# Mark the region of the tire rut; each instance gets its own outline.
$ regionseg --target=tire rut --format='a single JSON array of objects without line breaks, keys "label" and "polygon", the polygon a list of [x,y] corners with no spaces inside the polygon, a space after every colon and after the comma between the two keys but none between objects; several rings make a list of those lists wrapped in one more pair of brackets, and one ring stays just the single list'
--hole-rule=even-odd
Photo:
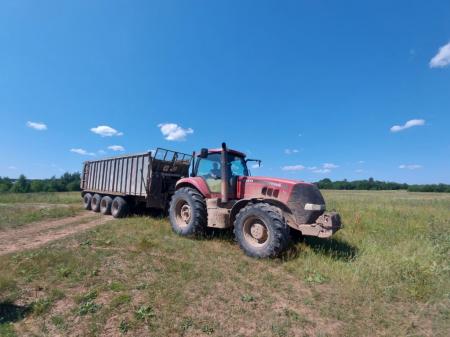
[{"label": "tire rut", "polygon": [[0,231],[0,255],[8,254],[42,246],[50,242],[64,238],[105,223],[113,219],[113,217],[101,215],[90,212],[84,212],[79,215],[56,220],[31,223],[23,226],[17,229],[11,229]]}]

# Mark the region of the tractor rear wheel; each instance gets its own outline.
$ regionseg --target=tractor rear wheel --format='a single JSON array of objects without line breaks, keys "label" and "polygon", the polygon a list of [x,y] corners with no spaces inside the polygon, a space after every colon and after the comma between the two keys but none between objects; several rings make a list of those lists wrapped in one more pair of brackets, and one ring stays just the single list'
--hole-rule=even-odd
[{"label": "tractor rear wheel", "polygon": [[234,222],[234,234],[242,250],[249,256],[259,258],[275,257],[288,247],[290,241],[289,228],[277,207],[264,203],[258,203],[256,204],[250,204],[243,208],[239,211]]},{"label": "tractor rear wheel", "polygon": [[101,211],[100,210],[100,205],[101,199],[102,197],[98,194],[94,194],[94,195],[91,200],[91,207],[92,211],[97,212]]},{"label": "tractor rear wheel", "polygon": [[120,218],[125,217],[128,213],[128,205],[125,199],[121,197],[118,196],[113,199],[111,206],[111,213],[114,218]]},{"label": "tractor rear wheel", "polygon": [[91,210],[91,206],[92,194],[88,193],[86,193],[83,197],[83,205],[84,209],[89,210]]},{"label": "tractor rear wheel", "polygon": [[185,187],[176,191],[173,196],[170,203],[169,214],[170,221],[173,231],[178,234],[184,236],[203,234],[207,225],[207,215],[206,204],[204,198],[196,189]]}]

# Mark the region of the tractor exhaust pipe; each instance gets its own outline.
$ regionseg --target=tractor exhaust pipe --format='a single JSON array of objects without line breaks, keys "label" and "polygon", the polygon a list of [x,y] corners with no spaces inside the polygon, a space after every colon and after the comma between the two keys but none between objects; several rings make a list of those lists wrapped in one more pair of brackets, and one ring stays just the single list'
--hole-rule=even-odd
[{"label": "tractor exhaust pipe", "polygon": [[222,143],[221,160],[221,202],[225,203],[228,202],[229,182],[228,171],[227,150],[226,143]]}]

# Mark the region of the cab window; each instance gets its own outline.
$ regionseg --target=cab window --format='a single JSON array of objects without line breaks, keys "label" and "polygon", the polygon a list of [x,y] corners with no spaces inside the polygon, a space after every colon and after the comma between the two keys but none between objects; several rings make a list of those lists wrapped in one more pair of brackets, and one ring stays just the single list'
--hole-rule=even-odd
[{"label": "cab window", "polygon": [[245,160],[241,157],[239,156],[235,156],[229,153],[228,160],[230,164],[231,172],[232,176],[248,176],[248,171]]},{"label": "cab window", "polygon": [[197,172],[197,176],[200,176],[205,178],[206,179],[210,178],[211,179],[220,179],[221,177],[220,153],[216,153],[218,154],[211,154],[206,158],[202,158],[199,160]]}]

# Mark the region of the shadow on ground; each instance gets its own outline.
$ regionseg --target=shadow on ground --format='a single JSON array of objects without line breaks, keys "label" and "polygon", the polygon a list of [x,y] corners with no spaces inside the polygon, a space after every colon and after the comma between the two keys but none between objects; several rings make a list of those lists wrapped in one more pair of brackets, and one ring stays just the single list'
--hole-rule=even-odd
[{"label": "shadow on ground", "polygon": [[[348,262],[355,260],[357,258],[358,248],[345,241],[338,239],[333,238],[329,239],[325,239],[314,237],[301,236],[295,239],[295,243],[302,243],[312,249],[315,253],[323,255],[328,256],[337,260]],[[295,244],[280,257],[284,260],[290,260],[298,258],[300,254],[304,251],[302,245]]]},{"label": "shadow on ground", "polygon": [[11,323],[16,322],[22,319],[30,312],[31,308],[28,306],[23,306],[14,304],[10,302],[0,302],[0,324],[7,323]]}]

